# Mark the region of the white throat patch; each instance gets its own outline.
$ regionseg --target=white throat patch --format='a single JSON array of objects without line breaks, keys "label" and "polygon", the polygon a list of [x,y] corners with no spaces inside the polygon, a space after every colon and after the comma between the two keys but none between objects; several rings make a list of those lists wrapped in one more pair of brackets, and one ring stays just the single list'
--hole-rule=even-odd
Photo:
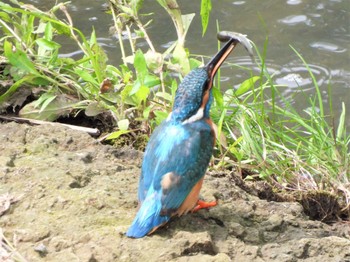
[{"label": "white throat patch", "polygon": [[190,123],[192,123],[199,120],[203,118],[204,113],[204,109],[202,107],[200,108],[199,109],[195,115],[194,115],[182,122],[183,125]]}]

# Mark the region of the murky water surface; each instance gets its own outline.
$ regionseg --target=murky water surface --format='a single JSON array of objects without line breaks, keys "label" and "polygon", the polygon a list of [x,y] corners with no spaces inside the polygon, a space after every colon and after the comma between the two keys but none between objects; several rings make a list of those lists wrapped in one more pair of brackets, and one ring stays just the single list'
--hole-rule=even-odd
[{"label": "murky water surface", "polygon": [[[228,0],[212,1],[213,8],[207,33],[203,38],[199,15],[200,1],[190,1],[184,0],[178,1],[184,13],[197,13],[189,31],[186,44],[192,54],[213,55],[217,49],[216,33],[218,23],[220,30],[236,31],[246,34],[259,48],[263,52],[265,42],[268,37],[266,60],[267,67],[274,77],[275,83],[286,86],[281,89],[286,96],[291,97],[296,108],[303,111],[307,106],[306,100],[315,95],[312,81],[306,68],[290,46],[294,47],[306,60],[320,87],[326,101],[328,96],[328,86],[331,86],[333,101],[335,112],[339,115],[343,101],[350,109],[350,0],[296,0],[276,1],[272,0],[256,1],[238,1]],[[121,61],[118,40],[109,34],[109,28],[112,24],[111,16],[105,13],[106,1],[102,0],[89,1],[83,0],[75,0],[68,6],[76,27],[80,28],[86,34],[90,33],[92,26],[96,29],[99,41],[107,52],[111,63],[118,65]],[[149,28],[149,33],[153,42],[158,50],[163,51],[176,39],[176,33],[169,17],[156,1],[145,0],[142,12],[147,13],[154,12],[152,17],[154,21]],[[250,75],[248,71],[226,64],[222,73],[222,84],[226,87],[236,86]],[[234,55],[230,56],[229,61],[250,68],[254,74],[259,74],[259,68],[253,65],[243,48],[237,48]],[[44,9],[50,8],[56,1],[50,0],[28,0],[24,2],[32,3]],[[75,55],[77,50],[72,50],[70,46],[66,44],[63,51],[68,55]],[[141,48],[146,43],[138,42]]]}]

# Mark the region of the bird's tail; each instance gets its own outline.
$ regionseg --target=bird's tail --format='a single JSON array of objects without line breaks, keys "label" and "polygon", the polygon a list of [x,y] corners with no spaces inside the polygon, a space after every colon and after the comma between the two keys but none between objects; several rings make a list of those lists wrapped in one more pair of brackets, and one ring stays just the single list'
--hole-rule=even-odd
[{"label": "bird's tail", "polygon": [[155,192],[151,194],[149,192],[146,198],[143,202],[132,224],[126,233],[126,236],[134,238],[139,238],[143,237],[148,234],[151,233],[159,227],[169,221],[170,217],[169,215],[160,215],[161,211],[161,203],[159,193]]}]

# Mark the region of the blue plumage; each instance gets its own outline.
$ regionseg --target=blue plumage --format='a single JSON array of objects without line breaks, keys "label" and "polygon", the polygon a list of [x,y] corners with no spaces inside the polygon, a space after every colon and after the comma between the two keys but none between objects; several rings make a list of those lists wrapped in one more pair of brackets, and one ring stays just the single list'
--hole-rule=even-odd
[{"label": "blue plumage", "polygon": [[146,148],[144,156],[139,184],[138,196],[140,208],[132,224],[126,233],[127,237],[139,238],[151,233],[164,224],[174,215],[182,215],[193,209],[197,202],[204,175],[210,161],[215,140],[214,130],[209,116],[209,112],[212,99],[212,87],[213,79],[218,69],[227,56],[233,49],[237,42],[236,40],[230,40],[205,67],[192,70],[183,80],[179,86],[176,94],[172,113],[153,133]]},{"label": "blue plumage", "polygon": [[[211,157],[214,139],[214,134],[210,125],[206,122],[204,118],[192,123],[182,124],[182,121],[194,114],[194,109],[186,109],[178,102],[189,89],[188,82],[193,83],[193,76],[201,75],[207,77],[207,73],[202,69],[197,69],[188,74],[179,87],[176,96],[172,115],[159,126],[155,130],[152,135],[147,146],[144,157],[142,167],[138,193],[139,201],[141,206],[132,224],[127,233],[127,236],[137,238],[142,237],[147,234],[155,228],[167,222],[181,205],[197,182],[203,177]],[[201,104],[203,88],[201,87],[199,93],[192,92],[187,99],[192,101],[191,105],[196,104],[197,111]],[[162,188],[162,181],[165,175],[171,173],[174,182],[167,188]],[[194,81],[195,84],[201,83],[203,85],[205,81],[198,79],[203,81]]]},{"label": "blue plumage", "polygon": [[153,186],[149,188],[148,195],[138,211],[138,212],[131,226],[128,230],[126,234],[129,237],[140,238],[146,235],[154,228],[158,227],[166,222],[170,219],[170,215],[160,215],[161,209],[161,192],[154,190]]},{"label": "blue plumage", "polygon": [[[199,121],[195,123],[182,126],[175,123],[169,120],[160,125],[151,137],[145,153],[139,187],[139,201],[141,206],[132,224],[127,233],[128,237],[142,237],[147,234],[155,228],[167,222],[173,214],[181,205],[195,184],[203,177],[212,154],[212,143],[207,141],[213,141],[214,136],[208,124],[203,121]],[[161,187],[163,176],[170,173],[174,174],[174,182],[167,190]]]},{"label": "blue plumage", "polygon": [[[172,119],[179,122],[189,118],[196,113],[200,106],[202,102],[204,88],[205,88],[208,81],[208,74],[205,68],[196,68],[189,73],[183,80],[179,86],[176,94],[172,114]],[[206,116],[209,117],[209,115]]]}]

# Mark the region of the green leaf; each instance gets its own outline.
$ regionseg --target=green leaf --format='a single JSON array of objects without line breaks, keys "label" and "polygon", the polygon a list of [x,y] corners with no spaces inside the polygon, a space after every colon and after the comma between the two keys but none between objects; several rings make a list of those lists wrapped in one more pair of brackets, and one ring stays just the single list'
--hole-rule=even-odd
[{"label": "green leaf", "polygon": [[222,128],[224,121],[224,119],[227,113],[227,109],[223,109],[221,113],[220,119],[219,119],[217,127],[217,141],[218,141],[220,146],[227,146],[226,140],[224,135],[222,135]]},{"label": "green leaf", "polygon": [[98,86],[99,85],[95,78],[86,70],[79,68],[75,68],[75,71],[79,76],[80,77],[85,81],[93,84]]},{"label": "green leaf", "polygon": [[131,132],[131,130],[118,130],[118,131],[111,133],[106,139],[106,140],[110,140],[119,138],[121,135],[126,134]]},{"label": "green leaf", "polygon": [[137,92],[133,95],[133,99],[136,101],[136,105],[141,105],[142,102],[146,100],[150,92],[150,89],[144,86],[141,86],[138,91],[139,92]]},{"label": "green leaf", "polygon": [[[47,23],[41,22],[36,28],[36,30],[32,31],[33,34],[40,35],[46,32],[45,31],[45,30],[47,26]],[[45,39],[49,39],[46,37],[45,35]],[[51,40],[50,38],[49,40]]]},{"label": "green leaf", "polygon": [[339,119],[339,123],[338,125],[336,137],[337,141],[341,141],[342,137],[345,132],[345,122],[346,110],[344,102],[342,104],[342,111]]},{"label": "green leaf", "polygon": [[205,32],[206,32],[209,21],[210,14],[212,7],[211,0],[201,0],[201,8],[200,13],[201,17],[202,29],[202,36],[204,36]]},{"label": "green leaf", "polygon": [[191,71],[192,69],[197,68],[202,65],[203,62],[197,59],[191,58],[189,59],[190,67]]},{"label": "green leaf", "polygon": [[220,109],[224,107],[223,106],[224,101],[223,96],[219,89],[215,87],[212,88],[213,96],[217,104]]},{"label": "green leaf", "polygon": [[[177,81],[173,79],[171,85],[171,90],[172,100],[173,102],[176,95],[176,93],[178,86]],[[172,104],[173,106],[173,103]]]},{"label": "green leaf", "polygon": [[162,54],[160,53],[149,50],[148,50],[144,56],[147,64],[148,69],[156,73],[158,73],[163,70],[162,69],[164,64],[164,59]]},{"label": "green leaf", "polygon": [[11,64],[15,67],[20,69],[26,72],[26,73],[30,73],[39,76],[40,74],[36,69],[34,65],[31,61],[27,56],[27,54],[18,48],[14,49],[13,51],[13,46],[10,42],[6,41],[4,43],[4,53],[7,58]]},{"label": "green leaf", "polygon": [[156,124],[158,125],[164,120],[168,117],[168,113],[163,111],[156,110],[155,112],[154,110],[155,117],[156,115],[155,121],[156,119]]},{"label": "green leaf", "polygon": [[135,106],[136,105],[132,98],[131,97],[130,93],[133,88],[134,87],[130,84],[129,84],[124,87],[124,88],[121,92],[121,96],[122,102],[126,104]]},{"label": "green leaf", "polygon": [[114,104],[119,103],[121,98],[119,93],[115,92],[109,92],[105,93],[99,93],[99,97],[103,99],[108,104]]},{"label": "green leaf", "polygon": [[143,0],[131,0],[131,4],[134,14],[137,15],[138,13],[138,12],[142,6],[143,4]]},{"label": "green leaf", "polygon": [[86,116],[90,116],[92,117],[98,115],[106,110],[99,102],[95,101],[94,101],[90,103],[89,103],[87,107],[85,109],[85,114]]},{"label": "green leaf", "polygon": [[55,98],[56,96],[48,92],[43,94],[37,99],[38,100],[33,101],[33,104],[35,108],[39,108],[45,101],[49,99],[51,101],[53,100],[52,97]]},{"label": "green leaf", "polygon": [[38,46],[47,50],[51,50],[49,51],[55,50],[61,47],[61,45],[53,41],[47,40],[43,38],[38,38],[40,39],[35,40],[36,44],[38,44]]},{"label": "green leaf", "polygon": [[147,88],[151,88],[155,86],[160,85],[160,83],[161,83],[159,78],[153,75],[147,74],[144,79],[144,86],[149,87]]},{"label": "green leaf", "polygon": [[33,39],[34,38],[32,33],[34,30],[34,24],[35,16],[29,15],[28,16],[24,14],[23,13],[22,18],[23,33],[21,37],[21,38],[24,43],[28,46],[32,43]]},{"label": "green leaf", "polygon": [[241,96],[240,95],[244,94],[250,90],[254,88],[254,86],[255,82],[259,80],[261,78],[258,76],[254,76],[244,81],[235,92],[236,97],[237,96]]},{"label": "green leaf", "polygon": [[43,75],[44,76],[35,77],[31,80],[27,82],[30,83],[34,85],[39,86],[39,85],[43,87],[44,86],[46,86],[50,84],[51,83],[49,79],[50,79],[50,77]]},{"label": "green leaf", "polygon": [[31,75],[27,75],[13,84],[5,93],[0,96],[0,104],[1,104],[6,101],[9,97],[17,91],[17,89],[21,87],[24,83],[32,81],[35,77]]},{"label": "green leaf", "polygon": [[92,53],[89,55],[89,59],[91,59],[91,62],[98,82],[102,82],[106,77],[106,63],[108,59],[107,55],[97,42],[95,34],[93,30],[90,41],[91,49]]},{"label": "green leaf", "polygon": [[144,38],[145,35],[143,31],[134,29],[135,34],[139,37],[142,38]]},{"label": "green leaf", "polygon": [[143,115],[144,119],[148,119],[149,117],[149,115],[151,111],[151,106],[146,107],[143,111]]},{"label": "green leaf", "polygon": [[174,48],[173,56],[175,60],[175,64],[179,64],[183,75],[187,75],[190,71],[190,65],[188,57],[188,53],[187,53],[185,48],[184,47],[180,45],[176,45],[175,50]]},{"label": "green leaf", "polygon": [[124,16],[124,18],[128,18],[126,17],[131,16],[133,15],[133,11],[132,8],[129,7],[124,5],[120,5],[118,6],[121,10],[121,11],[125,13]]},{"label": "green leaf", "polygon": [[171,94],[170,94],[166,92],[158,92],[157,91],[156,96],[162,98],[167,101],[171,101],[170,102],[172,101],[172,97]]},{"label": "green leaf", "polygon": [[144,79],[148,72],[147,67],[146,59],[145,59],[144,55],[140,49],[138,49],[135,54],[134,61],[134,65],[137,75],[137,76],[140,80],[142,84],[144,80]]},{"label": "green leaf", "polygon": [[54,121],[61,116],[69,114],[74,107],[76,101],[71,99],[64,95],[59,95],[55,97],[56,98],[46,105],[43,111],[42,108],[38,108],[39,101],[34,101],[26,105],[20,110],[19,115],[21,117],[47,121]]},{"label": "green leaf", "polygon": [[[8,22],[12,21],[12,20],[8,14],[4,12],[0,12],[0,18],[5,21]],[[0,8],[2,6],[1,2],[0,4]]]},{"label": "green leaf", "polygon": [[45,30],[44,35],[46,40],[51,41],[53,38],[53,28],[51,23],[49,22],[48,22],[45,27]]},{"label": "green leaf", "polygon": [[69,36],[71,36],[71,31],[69,26],[59,21],[60,22],[54,21],[53,20],[52,27],[56,29],[59,34],[63,34]]},{"label": "green leaf", "polygon": [[117,124],[119,129],[123,131],[124,131],[128,130],[129,126],[130,123],[128,119],[123,119],[117,122]]},{"label": "green leaf", "polygon": [[183,25],[184,33],[184,37],[185,37],[189,29],[191,23],[195,15],[195,13],[190,13],[192,14],[181,15],[181,17]]},{"label": "green leaf", "polygon": [[51,96],[47,98],[42,104],[40,108],[39,114],[40,113],[42,113],[52,101],[56,99],[57,96],[55,95],[49,95]]},{"label": "green leaf", "polygon": [[132,88],[129,94],[130,96],[133,95],[138,92],[142,85],[142,84],[139,78],[137,78],[134,83]]},{"label": "green leaf", "polygon": [[106,72],[107,76],[111,77],[112,78],[121,78],[122,76],[122,74],[120,70],[114,66],[112,65],[107,65],[106,68]]},{"label": "green leaf", "polygon": [[90,37],[90,41],[89,41],[91,46],[96,45],[97,44],[97,40],[95,30],[93,29]]}]

